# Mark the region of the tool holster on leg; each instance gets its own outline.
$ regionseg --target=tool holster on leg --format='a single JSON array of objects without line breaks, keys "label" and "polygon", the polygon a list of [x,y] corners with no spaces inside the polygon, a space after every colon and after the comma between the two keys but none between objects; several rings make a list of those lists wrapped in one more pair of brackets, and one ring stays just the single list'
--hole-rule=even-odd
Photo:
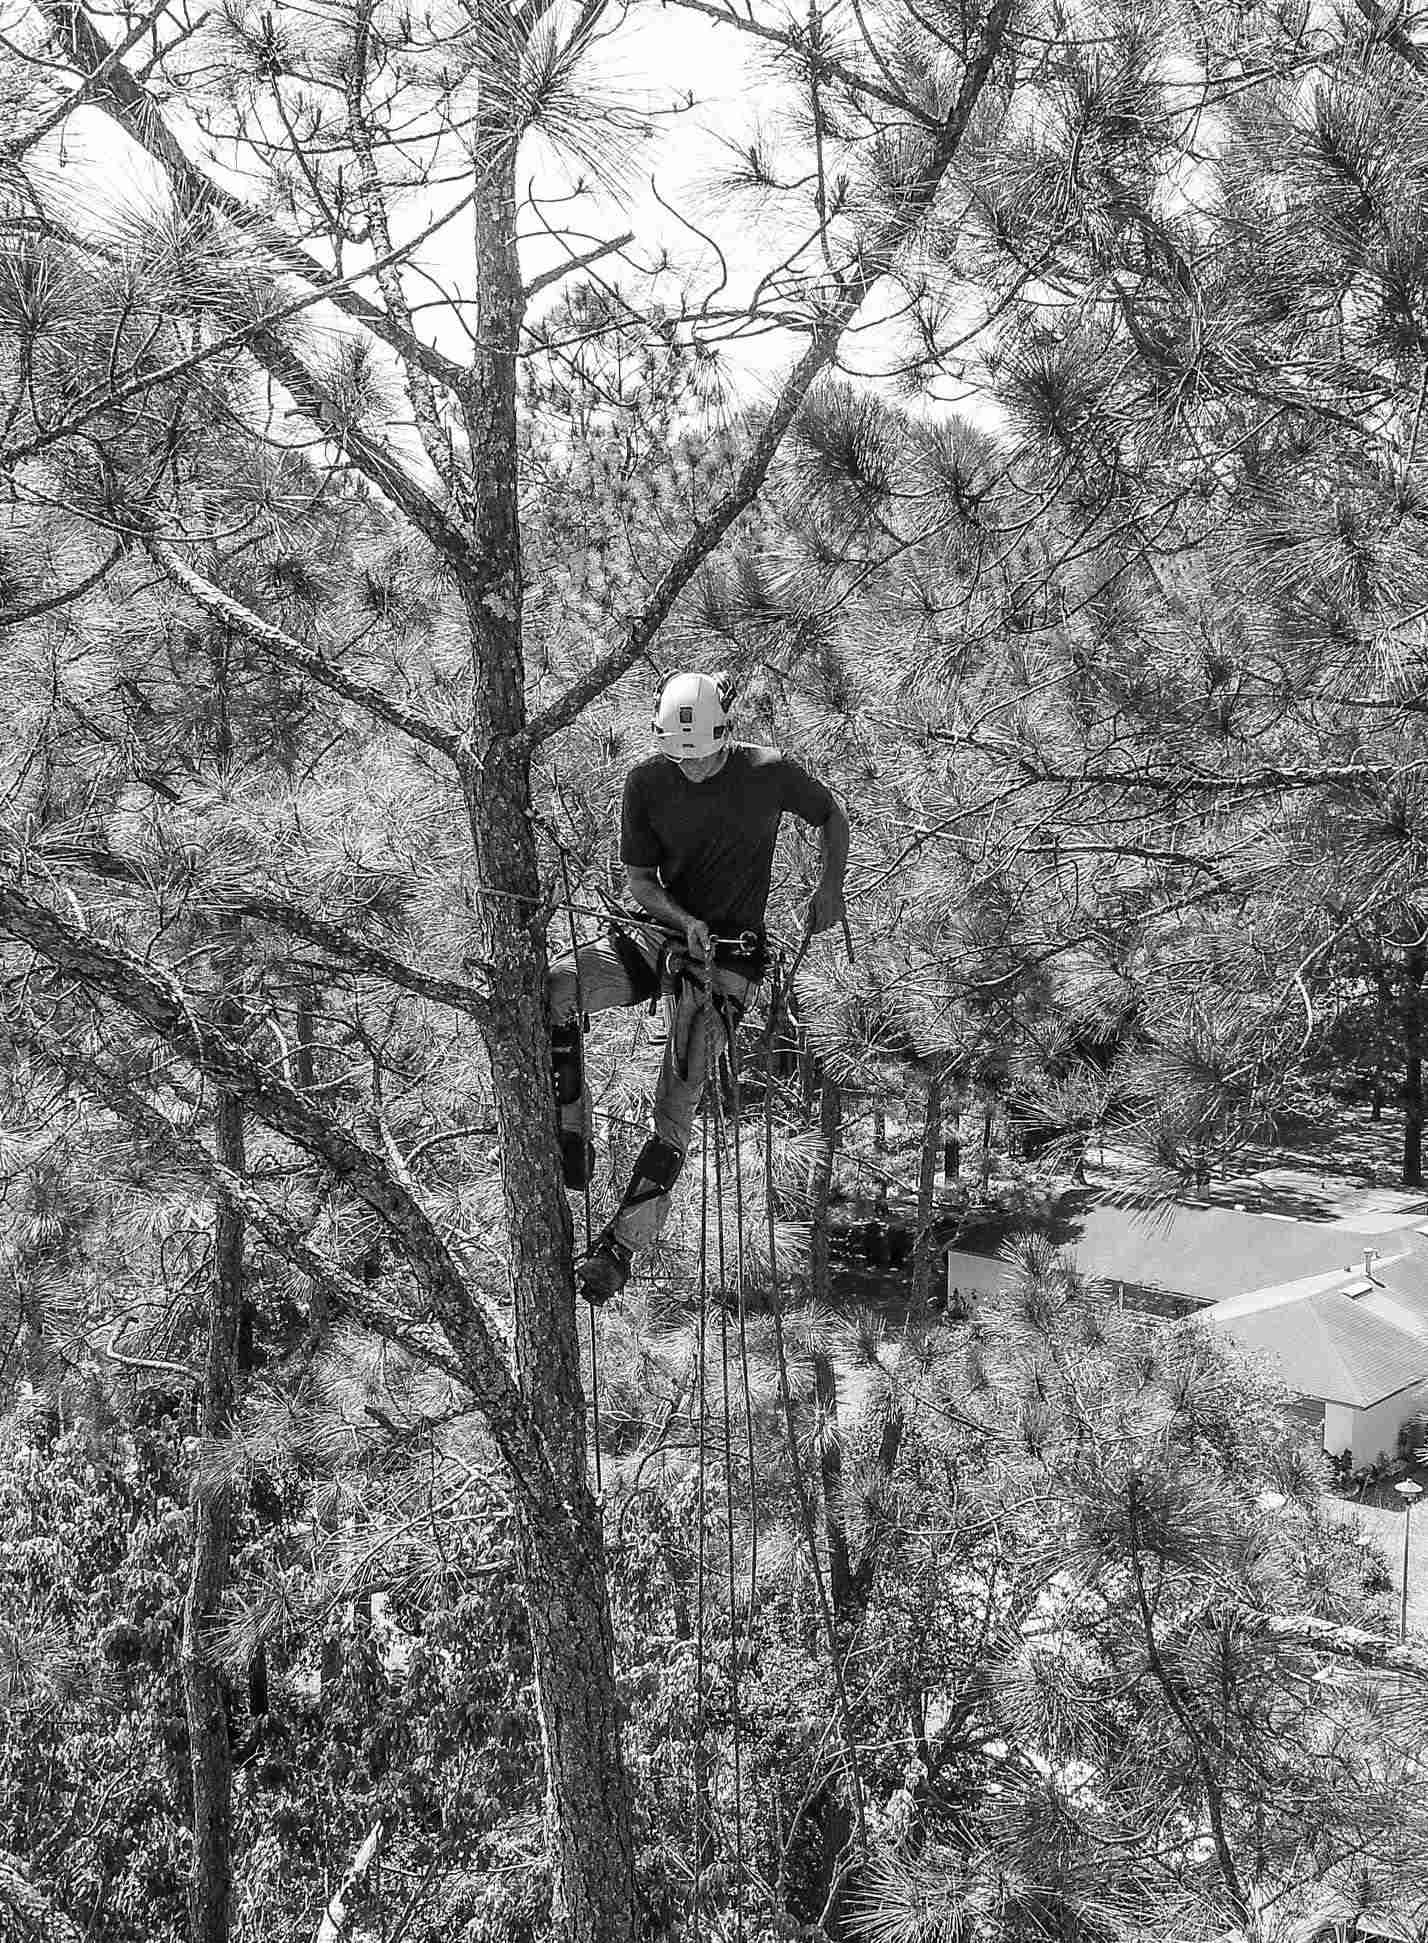
[{"label": "tool holster on leg", "polygon": [[594,1149],[585,1129],[583,1038],[583,1021],[576,1016],[552,1029],[551,1040],[553,1082],[559,1118],[559,1138],[564,1184],[570,1188],[583,1188],[590,1180],[594,1163]]}]

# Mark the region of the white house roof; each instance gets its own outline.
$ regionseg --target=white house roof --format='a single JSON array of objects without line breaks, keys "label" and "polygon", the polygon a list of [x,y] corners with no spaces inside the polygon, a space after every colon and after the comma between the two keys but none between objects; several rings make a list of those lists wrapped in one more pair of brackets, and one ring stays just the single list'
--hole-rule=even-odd
[{"label": "white house roof", "polygon": [[1075,1231],[1065,1245],[1084,1274],[1166,1291],[1207,1305],[1249,1289],[1298,1284],[1308,1278],[1333,1277],[1361,1264],[1365,1245],[1378,1246],[1385,1254],[1421,1254],[1428,1282],[1428,1236],[1418,1232],[1421,1215],[1408,1216],[1402,1226],[1367,1243],[1364,1234],[1331,1222],[1312,1222],[1217,1207],[1172,1206],[1148,1211],[1093,1201],[1064,1211]]},{"label": "white house roof", "polygon": [[1341,1287],[1301,1287],[1296,1294],[1281,1290],[1262,1291],[1268,1302],[1245,1296],[1209,1307],[1195,1319],[1221,1328],[1247,1351],[1268,1355],[1290,1388],[1305,1397],[1364,1409],[1428,1380],[1428,1336],[1414,1334],[1379,1315]]}]

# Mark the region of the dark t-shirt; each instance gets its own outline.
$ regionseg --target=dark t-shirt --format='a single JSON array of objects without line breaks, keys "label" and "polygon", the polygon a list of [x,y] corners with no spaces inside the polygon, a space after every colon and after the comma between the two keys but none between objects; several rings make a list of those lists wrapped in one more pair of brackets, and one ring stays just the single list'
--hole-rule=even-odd
[{"label": "dark t-shirt", "polygon": [[626,866],[657,870],[670,897],[721,936],[762,930],[781,815],[788,810],[810,825],[823,825],[836,805],[826,786],[776,750],[735,742],[719,773],[699,784],[688,781],[676,763],[660,755],[636,765],[627,776],[623,795],[621,857]]}]

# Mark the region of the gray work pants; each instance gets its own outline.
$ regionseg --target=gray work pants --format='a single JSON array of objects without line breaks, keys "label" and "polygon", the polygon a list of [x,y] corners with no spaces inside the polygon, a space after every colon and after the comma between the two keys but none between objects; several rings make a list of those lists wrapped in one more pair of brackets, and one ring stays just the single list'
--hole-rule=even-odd
[{"label": "gray work pants", "polygon": [[[652,1108],[654,1132],[684,1155],[687,1151],[706,1076],[714,1071],[727,1039],[719,1011],[705,1007],[694,1018],[681,1062],[673,1029],[667,1035]],[[553,1024],[566,1024],[580,1012],[595,1013],[640,1003],[635,985],[611,944],[603,940],[581,947],[577,963],[568,955],[550,967],[549,994]],[[655,1242],[669,1214],[670,1195],[662,1194],[630,1205],[622,1202],[611,1225],[617,1239],[637,1253]],[[714,996],[738,1020],[757,981],[716,965],[712,985]],[[562,1127],[587,1133],[590,1112],[587,1092],[561,1111]]]}]

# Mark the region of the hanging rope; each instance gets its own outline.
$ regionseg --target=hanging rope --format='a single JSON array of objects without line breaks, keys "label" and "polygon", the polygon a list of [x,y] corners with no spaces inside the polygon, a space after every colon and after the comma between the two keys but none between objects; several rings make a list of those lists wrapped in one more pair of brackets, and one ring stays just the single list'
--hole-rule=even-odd
[{"label": "hanging rope", "polygon": [[[725,1122],[718,1063],[706,1057],[705,1085],[701,1103],[701,1185],[698,1282],[697,1451],[696,1682],[693,1925],[695,1943],[701,1935],[705,1859],[711,1833],[707,1787],[708,1667],[706,1612],[708,1589],[707,1520],[709,1230],[711,1149],[713,1156],[722,1389],[722,1435],[728,1617],[728,1689],[731,1732],[735,1939],[743,1943],[745,1879],[742,1723],[733,1444],[729,1284],[725,1236]],[[783,1330],[773,1183],[773,1043],[793,979],[811,940],[805,933],[787,971],[779,962],[771,987],[763,1048],[764,1142],[770,1297],[779,1395],[796,1502],[827,1645],[861,1855],[868,1856],[865,1800],[837,1633],[802,1468]],[[746,1309],[746,1240],[741,1148],[742,1100],[734,1036],[729,1032],[725,1045],[733,1124],[735,1287],[749,1488],[750,1571],[746,1625],[751,1640],[757,1597],[757,1489]],[[702,1002],[706,1036],[717,1029],[712,992]],[[710,1091],[713,1095],[714,1135],[710,1137]]]},{"label": "hanging rope", "polygon": [[865,1805],[850,1707],[848,1701],[836,1626],[818,1548],[811,1506],[804,1482],[788,1369],[779,1286],[776,1223],[773,1190],[773,1046],[782,995],[789,987],[811,939],[806,933],[789,973],[777,977],[771,994],[763,1047],[764,1089],[764,1159],[766,1180],[770,1307],[772,1316],[777,1380],[796,1503],[812,1572],[820,1615],[827,1640],[840,1728],[844,1744],[862,1854],[865,1864],[869,1853]]},{"label": "hanging rope", "polygon": [[[735,1919],[737,1943],[743,1943],[743,1893],[744,1871],[742,1779],[742,1744],[734,1507],[734,1474],[730,1382],[729,1304],[724,1234],[723,1165],[724,1130],[717,1061],[706,1076],[705,1098],[714,1095],[715,1145],[715,1201],[718,1218],[718,1270],[719,1274],[723,1451],[725,1478],[727,1593],[729,1605],[728,1643],[735,1854]],[[710,1006],[710,1028],[714,1026],[713,1010]]]},{"label": "hanging rope", "polygon": [[742,1121],[739,1071],[736,1048],[732,1038],[726,1043],[726,1057],[734,1130],[732,1145],[734,1165],[737,1299],[738,1334],[745,1421],[745,1435],[750,1514],[749,1583],[746,1618],[746,1637],[751,1645],[757,1597],[759,1511],[747,1324],[747,1264],[741,1142]]},{"label": "hanging rope", "polygon": [[[595,1488],[597,1496],[603,1496],[600,1415],[600,1394],[595,1313],[592,1305],[586,1303],[589,1350],[591,1410]],[[561,866],[575,985],[577,1016],[582,1033],[585,1014],[582,976],[567,856],[561,845]],[[586,1166],[583,1187],[584,1238],[585,1254],[590,1255],[592,1244],[592,1210],[589,1170]],[[582,1055],[582,1116],[588,1091]],[[582,1117],[582,1140],[585,1136]]]},{"label": "hanging rope", "polygon": [[[707,1635],[708,1574],[707,1537],[708,1498],[707,1453],[709,1438],[708,1373],[710,1157],[713,1153],[713,1207],[717,1221],[716,1254],[720,1309],[721,1411],[724,1478],[725,1555],[728,1620],[728,1698],[731,1730],[735,1943],[743,1943],[745,1867],[743,1781],[743,1727],[741,1706],[728,1260],[725,1241],[724,1156],[725,1124],[719,1086],[719,1063],[707,1055],[720,1022],[710,986],[700,1005],[705,1053],[704,1084],[701,1097],[701,1186],[698,1287],[698,1346],[696,1359],[697,1447],[696,1682],[693,1931],[696,1941],[700,1933],[705,1852],[709,1842],[707,1787],[708,1666]],[[744,1401],[750,1462],[751,1528],[756,1528],[751,1405],[744,1314],[743,1281],[745,1252],[740,1197],[736,1195],[736,1253]],[[713,1097],[714,1134],[710,1140],[711,1092]]]}]

